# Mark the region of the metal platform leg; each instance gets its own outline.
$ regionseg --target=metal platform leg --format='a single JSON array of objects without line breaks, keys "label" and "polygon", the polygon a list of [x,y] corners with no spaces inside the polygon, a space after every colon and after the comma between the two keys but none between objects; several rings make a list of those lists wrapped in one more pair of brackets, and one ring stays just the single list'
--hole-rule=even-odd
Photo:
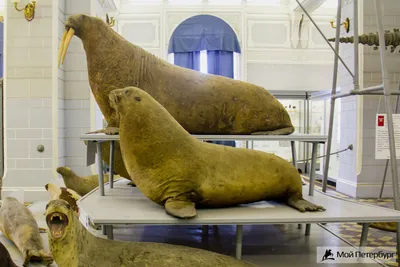
[{"label": "metal platform leg", "polygon": [[102,233],[103,235],[107,235],[107,226],[106,225],[102,225],[101,227],[102,229]]},{"label": "metal platform leg", "polygon": [[208,235],[209,231],[209,225],[203,225],[202,228],[202,234],[204,235]]},{"label": "metal platform leg", "polygon": [[110,144],[110,157],[109,172],[109,176],[110,188],[113,188],[114,184],[114,157],[115,141],[111,141]]},{"label": "metal platform leg", "polygon": [[318,143],[315,143],[315,141],[312,145],[312,158],[311,162],[310,179],[309,192],[309,196],[313,196],[314,194],[315,180],[316,166]]},{"label": "metal platform leg", "polygon": [[96,147],[97,145],[97,157],[98,171],[98,175],[100,194],[101,196],[105,196],[104,181],[102,158],[102,153],[101,142],[97,142]]},{"label": "metal platform leg", "polygon": [[311,224],[306,224],[305,236],[310,236],[311,228]]},{"label": "metal platform leg", "polygon": [[[317,153],[318,143],[314,143],[316,142],[312,143],[312,158],[311,163],[310,178],[309,191],[309,195],[312,196],[314,195],[315,177],[316,167]],[[306,224],[306,228],[305,235],[308,236],[310,235],[311,228],[311,224]]]},{"label": "metal platform leg", "polygon": [[110,226],[106,226],[107,232],[108,233],[106,233],[109,240],[113,240],[114,239],[113,232],[113,225],[108,225]]},{"label": "metal platform leg", "polygon": [[360,242],[360,247],[365,247],[367,245],[367,241],[369,228],[369,223],[363,223],[362,226],[362,232]]},{"label": "metal platform leg", "polygon": [[242,255],[242,246],[243,230],[243,226],[241,225],[237,225],[236,232],[236,258],[240,260]]},{"label": "metal platform leg", "polygon": [[[294,166],[297,169],[295,170],[299,169],[297,167],[297,155],[296,150],[295,141],[291,141],[291,145],[292,157],[292,162]],[[302,224],[298,224],[298,229],[302,229]],[[304,184],[303,180],[302,183]]]}]

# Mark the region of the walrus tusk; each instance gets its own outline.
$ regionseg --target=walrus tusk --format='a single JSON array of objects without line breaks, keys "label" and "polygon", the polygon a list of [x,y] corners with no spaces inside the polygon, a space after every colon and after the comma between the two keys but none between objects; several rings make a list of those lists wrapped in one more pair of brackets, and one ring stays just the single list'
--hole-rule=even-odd
[{"label": "walrus tusk", "polygon": [[66,37],[63,47],[62,60],[62,64],[64,64],[66,54],[70,43],[75,33],[74,29],[70,28],[66,36]]},{"label": "walrus tusk", "polygon": [[68,31],[65,31],[62,38],[59,49],[58,58],[58,66],[60,66],[61,60],[62,55],[64,47],[64,43],[67,36]]}]

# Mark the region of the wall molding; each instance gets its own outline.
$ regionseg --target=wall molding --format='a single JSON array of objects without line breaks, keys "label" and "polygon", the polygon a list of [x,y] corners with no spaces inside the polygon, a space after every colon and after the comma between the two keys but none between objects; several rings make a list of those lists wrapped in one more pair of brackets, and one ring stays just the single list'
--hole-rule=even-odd
[{"label": "wall molding", "polygon": [[154,38],[153,42],[145,43],[147,42],[136,42],[135,44],[142,47],[159,47],[160,45],[160,20],[159,18],[157,19],[145,19],[137,20],[139,19],[131,20],[120,20],[118,24],[119,28],[119,32],[122,36],[123,27],[129,24],[137,24],[144,23],[151,24],[155,27],[155,31]]}]

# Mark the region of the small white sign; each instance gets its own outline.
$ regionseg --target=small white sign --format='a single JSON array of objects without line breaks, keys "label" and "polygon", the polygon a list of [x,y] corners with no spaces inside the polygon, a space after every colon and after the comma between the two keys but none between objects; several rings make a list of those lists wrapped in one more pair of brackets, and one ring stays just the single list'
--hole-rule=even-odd
[{"label": "small white sign", "polygon": [[[388,130],[388,126],[386,114],[376,114],[376,124],[375,147],[375,159],[390,159],[389,140]],[[393,121],[394,131],[396,150],[396,156],[398,160],[400,157],[400,114],[393,114]]]}]

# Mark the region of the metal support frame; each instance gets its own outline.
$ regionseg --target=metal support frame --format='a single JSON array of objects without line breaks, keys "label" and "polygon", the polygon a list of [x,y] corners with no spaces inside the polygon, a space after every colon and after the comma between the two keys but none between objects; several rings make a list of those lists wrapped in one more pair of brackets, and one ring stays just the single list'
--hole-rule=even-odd
[{"label": "metal support frame", "polygon": [[[324,164],[324,168],[323,183],[322,188],[323,192],[326,192],[328,177],[330,158],[333,130],[333,125],[335,105],[335,100],[333,97],[331,98],[330,111],[329,126],[328,133],[328,137],[326,149],[326,156]],[[337,82],[338,72],[338,56],[335,56],[334,63],[333,83],[332,86],[332,96],[335,95],[336,93]],[[336,27],[335,51],[339,54],[339,45],[340,31],[340,27]],[[338,0],[337,18],[336,25],[340,25],[341,15],[341,4],[342,0]]]},{"label": "metal support frame", "polygon": [[[385,44],[383,23],[382,12],[382,4],[381,0],[375,0],[376,15],[377,21],[379,40],[380,46],[379,46],[381,62],[382,77],[384,88],[384,93],[386,112],[388,124],[388,128],[389,140],[391,170],[392,172],[394,209],[398,210],[400,209],[399,202],[399,194],[398,179],[397,162],[395,141],[394,132],[391,103],[389,85],[389,81],[388,72],[385,64],[387,61],[387,56],[385,53],[386,47],[382,44]],[[396,223],[397,245],[397,253],[400,253],[400,223]],[[400,257],[396,260],[400,263]]]},{"label": "metal support frame", "polygon": [[243,225],[237,225],[236,228],[236,258],[240,260],[242,256],[242,247],[243,229]]},{"label": "metal support frame", "polygon": [[[339,49],[340,27],[336,27],[335,47],[334,49],[322,32],[298,0],[296,1],[306,14],[328,44],[334,51],[335,55],[334,62],[334,69],[331,96],[331,100],[329,124],[328,137],[326,149],[326,157],[324,167],[324,171],[322,191],[326,192],[327,186],[331,146],[335,104],[336,99],[353,95],[383,95],[385,100],[385,104],[388,127],[390,155],[390,159],[393,183],[394,210],[400,210],[398,180],[397,161],[393,122],[392,114],[391,101],[390,97],[393,95],[399,95],[399,92],[391,92],[389,89],[389,79],[387,69],[385,64],[387,61],[385,52],[386,48],[385,45],[382,11],[382,0],[374,0],[379,39],[380,47],[379,45],[382,77],[382,85],[377,86],[360,90],[359,87],[359,52],[358,47],[359,43],[358,22],[358,0],[353,0],[354,10],[354,57],[354,76],[339,55]],[[338,71],[338,63],[339,59],[354,79],[354,89],[349,93],[336,95],[336,91]],[[340,25],[342,4],[342,0],[338,0],[337,14],[336,19],[336,25]],[[396,223],[397,245],[397,253],[400,253],[400,223]],[[362,246],[365,242],[368,231],[368,224],[363,224],[363,233],[361,241]],[[400,263],[400,258],[396,260]],[[383,92],[379,92],[383,88]]]}]

